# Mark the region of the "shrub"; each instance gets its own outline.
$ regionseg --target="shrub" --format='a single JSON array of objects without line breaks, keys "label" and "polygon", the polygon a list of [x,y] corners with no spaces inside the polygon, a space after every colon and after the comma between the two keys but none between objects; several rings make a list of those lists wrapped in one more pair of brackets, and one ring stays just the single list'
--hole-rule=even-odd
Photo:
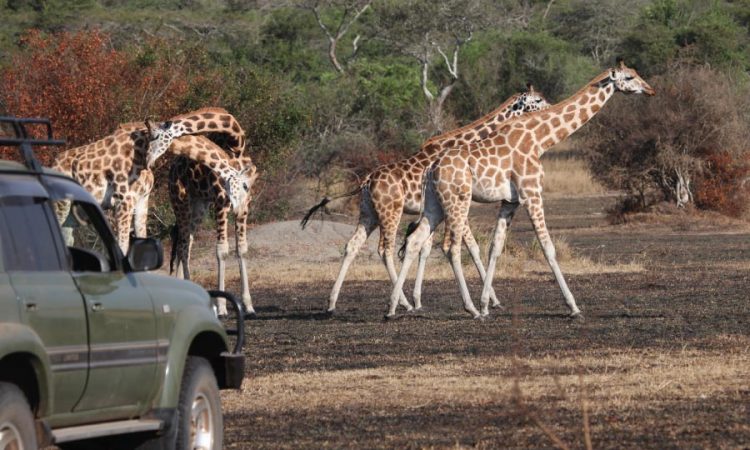
[{"label": "shrub", "polygon": [[[140,119],[149,113],[159,117],[173,115],[179,111],[183,98],[190,89],[180,65],[147,52],[131,55],[123,51],[112,48],[107,34],[97,30],[46,34],[32,29],[21,38],[22,51],[14,54],[9,65],[0,75],[0,97],[7,113],[16,116],[50,117],[57,135],[66,138],[68,146],[73,147],[94,141],[110,132],[120,123]],[[50,164],[52,156],[48,150],[41,150],[38,155],[44,164]]]},{"label": "shrub", "polygon": [[727,77],[711,68],[677,64],[653,81],[658,96],[652,99],[639,96],[616,99],[593,121],[586,134],[590,149],[589,162],[596,179],[611,188],[624,190],[629,198],[623,203],[631,208],[637,205],[642,209],[656,201],[666,200],[682,205],[695,200],[698,207],[717,210],[737,216],[748,199],[741,199],[739,186],[748,172],[748,141],[750,130],[747,119],[750,112],[750,98]]}]

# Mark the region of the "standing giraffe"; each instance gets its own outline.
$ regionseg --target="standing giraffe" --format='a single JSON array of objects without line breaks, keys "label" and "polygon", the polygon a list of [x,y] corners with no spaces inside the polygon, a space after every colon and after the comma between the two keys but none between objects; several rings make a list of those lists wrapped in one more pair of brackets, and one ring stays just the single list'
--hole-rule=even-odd
[{"label": "standing giraffe", "polygon": [[[332,313],[335,309],[340,290],[349,268],[361,247],[376,227],[380,227],[380,238],[378,250],[391,280],[395,282],[397,275],[393,259],[396,236],[402,213],[419,214],[422,195],[421,181],[424,170],[437,159],[444,150],[494,135],[499,126],[505,121],[521,114],[546,108],[550,104],[528,84],[527,92],[515,94],[490,113],[465,126],[427,140],[416,154],[406,159],[379,167],[369,174],[355,191],[335,198],[343,198],[361,192],[359,223],[354,234],[345,247],[345,253],[340,271],[329,298],[328,312]],[[431,249],[431,241],[426,243],[421,253],[414,291],[415,309],[421,309],[421,288],[426,261]],[[463,238],[482,279],[486,276],[476,241],[468,228]],[[326,198],[310,210],[302,221],[303,228],[313,213],[334,199]],[[409,310],[413,309],[402,292],[398,301]],[[500,305],[493,290],[491,294],[494,306]]]},{"label": "standing giraffe", "polygon": [[[136,235],[145,236],[149,196],[154,184],[153,173],[147,167],[147,149],[152,136],[152,125],[146,120],[146,124],[136,123],[123,124],[113,133],[93,143],[64,151],[55,158],[52,168],[69,175],[75,179],[99,201],[103,209],[111,209],[112,225],[122,251],[127,254],[134,214],[136,222]],[[243,174],[228,166],[222,174],[222,179],[226,186],[233,204],[242,204],[245,200],[246,192],[241,189]],[[217,164],[230,157],[223,153],[217,156],[214,152],[196,150],[192,152],[186,152],[188,157],[207,164]],[[62,224],[69,212],[70,202],[57,202],[56,210],[58,218]],[[204,148],[208,139],[202,136],[185,136],[185,142],[191,142]],[[66,241],[71,241],[70,230],[64,230]],[[199,115],[208,110],[222,110],[213,108],[198,111],[193,115]],[[244,131],[237,136],[242,137],[244,146]],[[215,132],[224,132],[222,128]]]},{"label": "standing giraffe", "polygon": [[148,167],[152,167],[158,158],[168,150],[173,140],[184,135],[221,133],[229,137],[229,147],[231,152],[236,155],[241,155],[245,146],[245,134],[243,129],[232,115],[222,108],[210,107],[176,116],[165,122],[161,123],[155,127],[148,123],[151,138],[149,145],[147,160]]},{"label": "standing giraffe", "polygon": [[[231,208],[235,216],[235,235],[237,256],[239,260],[242,286],[242,298],[245,305],[247,314],[254,314],[249,287],[246,258],[247,254],[247,241],[246,236],[248,209],[252,196],[249,191],[258,175],[250,157],[242,156],[230,159],[230,163],[247,178],[241,187],[248,192],[245,202],[237,205],[233,208],[228,194],[220,178],[206,166],[184,157],[178,157],[170,168],[169,179],[170,200],[175,214],[176,222],[172,245],[172,252],[170,260],[170,273],[172,273],[175,260],[177,275],[190,280],[189,260],[195,231],[202,222],[209,205],[213,204],[215,210],[217,239],[216,252],[218,267],[218,289],[223,291],[225,286],[225,260],[229,253],[228,234],[228,215]],[[227,315],[226,305],[219,305],[219,315]],[[179,139],[172,143],[172,147],[183,144]]]},{"label": "standing giraffe", "polygon": [[[52,168],[68,175],[77,180],[101,205],[103,209],[111,210],[112,224],[122,251],[126,254],[129,246],[129,235],[134,214],[136,221],[136,236],[145,236],[148,199],[154,183],[153,173],[146,166],[146,152],[148,137],[146,126],[130,123],[121,125],[114,133],[93,143],[64,151],[55,158]],[[56,202],[56,213],[61,225],[67,217],[70,207],[70,201]],[[66,243],[72,244],[71,230],[63,228]]]},{"label": "standing giraffe", "polygon": [[[618,67],[607,70],[595,78],[574,95],[544,111],[536,112],[513,119],[503,124],[496,137],[449,150],[442,155],[426,173],[423,213],[407,240],[405,259],[391,295],[387,317],[394,316],[400,293],[409,268],[419,251],[431,236],[438,224],[445,220],[446,226],[443,249],[451,264],[463,298],[464,308],[476,318],[487,315],[490,291],[497,258],[502,250],[511,220],[519,203],[525,206],[545,255],[573,317],[579,315],[580,311],[557,263],[555,249],[546,227],[542,199],[542,185],[543,171],[540,158],[545,151],[566,138],[591,119],[616,92],[656,95],[654,91],[633,69],[626,67],[620,59]],[[477,311],[470,297],[460,263],[461,240],[465,233],[468,214],[472,199],[483,203],[502,202],[489,254],[489,262],[481,296],[482,312]]]}]

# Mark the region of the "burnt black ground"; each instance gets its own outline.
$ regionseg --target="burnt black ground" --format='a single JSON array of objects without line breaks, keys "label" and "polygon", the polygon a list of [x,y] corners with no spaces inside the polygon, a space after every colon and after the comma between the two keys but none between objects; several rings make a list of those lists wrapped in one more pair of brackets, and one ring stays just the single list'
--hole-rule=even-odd
[{"label": "burnt black ground", "polygon": [[[290,284],[252,291],[260,318],[247,324],[248,380],[273,373],[409,366],[419,364],[435,364],[453,356],[518,355],[524,357],[573,357],[577,355],[626,351],[670,352],[687,348],[730,354],[739,350],[731,340],[716,339],[724,335],[750,336],[750,234],[745,226],[690,223],[707,219],[682,216],[665,225],[607,226],[602,213],[612,198],[548,200],[547,217],[553,236],[564,236],[575,252],[606,263],[629,261],[639,257],[646,272],[566,276],[586,319],[568,320],[563,300],[550,272],[526,279],[497,278],[495,288],[505,307],[483,322],[473,321],[463,312],[455,281],[426,280],[423,299],[427,311],[384,323],[382,318],[391,288],[382,281],[344,283],[336,315],[329,317],[324,312],[331,283]],[[427,407],[384,411],[364,409],[271,415],[250,415],[235,411],[225,416],[226,448],[419,448],[464,446],[486,448],[551,448],[553,443],[513,404],[494,404],[473,407],[431,404]],[[595,448],[750,448],[750,381],[741,391],[713,398],[678,398],[638,412],[623,411],[591,417]],[[570,411],[553,401],[530,406],[573,447],[582,448],[580,411]],[[534,238],[527,218],[518,215],[510,238],[523,240]],[[491,223],[495,210],[482,206],[477,219],[486,227]],[[481,286],[475,277],[468,282],[476,303]]]}]

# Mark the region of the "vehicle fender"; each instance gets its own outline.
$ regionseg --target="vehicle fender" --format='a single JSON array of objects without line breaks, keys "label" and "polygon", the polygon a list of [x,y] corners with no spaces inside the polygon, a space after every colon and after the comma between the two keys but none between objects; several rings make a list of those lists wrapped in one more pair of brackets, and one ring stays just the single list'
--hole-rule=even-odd
[{"label": "vehicle fender", "polygon": [[221,348],[216,349],[216,356],[229,349],[229,343],[225,331],[211,308],[196,306],[194,307],[187,307],[179,311],[174,318],[174,326],[171,334],[168,338],[170,343],[165,370],[163,376],[162,390],[156,404],[157,408],[173,408],[178,406],[180,387],[185,364],[191,345],[199,335],[206,333],[210,335],[215,335],[216,341],[221,343]]},{"label": "vehicle fender", "polygon": [[0,327],[0,361],[7,357],[21,355],[28,358],[34,370],[37,379],[40,401],[38,412],[38,416],[45,417],[52,413],[52,384],[51,364],[43,343],[37,334],[31,328],[22,324],[1,322]]}]

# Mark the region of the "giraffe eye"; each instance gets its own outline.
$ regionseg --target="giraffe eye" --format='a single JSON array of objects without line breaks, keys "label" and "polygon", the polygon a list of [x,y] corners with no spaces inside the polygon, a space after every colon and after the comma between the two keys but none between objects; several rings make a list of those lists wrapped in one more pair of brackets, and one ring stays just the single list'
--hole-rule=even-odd
[{"label": "giraffe eye", "polygon": [[247,183],[243,183],[243,188],[246,192],[247,190],[248,192],[249,188]]},{"label": "giraffe eye", "polygon": [[626,76],[625,79],[625,81],[631,81],[635,78],[632,76]]}]

